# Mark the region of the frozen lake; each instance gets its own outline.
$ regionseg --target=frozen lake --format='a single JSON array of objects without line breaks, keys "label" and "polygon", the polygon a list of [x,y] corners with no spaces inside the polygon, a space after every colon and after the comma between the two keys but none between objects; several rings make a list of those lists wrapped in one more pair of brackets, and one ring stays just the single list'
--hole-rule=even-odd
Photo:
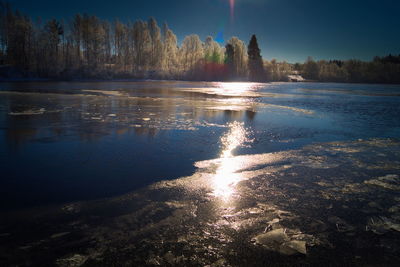
[{"label": "frozen lake", "polygon": [[[132,265],[246,266],[267,264],[319,264],[328,261],[338,266],[370,263],[391,265],[400,260],[400,86],[386,85],[301,83],[255,84],[251,83],[150,82],[70,82],[0,83],[0,158],[2,174],[0,180],[0,248],[0,262],[70,265],[74,262],[90,265]],[[40,252],[45,246],[48,250],[45,256]]]}]

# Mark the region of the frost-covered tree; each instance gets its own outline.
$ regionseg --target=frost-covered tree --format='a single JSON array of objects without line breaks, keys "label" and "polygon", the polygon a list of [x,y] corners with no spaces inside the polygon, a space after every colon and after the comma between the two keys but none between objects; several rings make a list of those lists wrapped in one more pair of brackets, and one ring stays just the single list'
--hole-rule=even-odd
[{"label": "frost-covered tree", "polygon": [[136,21],[133,27],[134,51],[135,73],[137,75],[143,75],[149,69],[150,65],[150,56],[152,51],[151,38],[150,34],[149,29],[146,22],[140,21]]},{"label": "frost-covered tree", "polygon": [[169,29],[168,25],[164,22],[163,31],[163,43],[164,41],[163,49],[162,64],[162,68],[164,73],[167,77],[176,77],[178,74],[179,69],[178,66],[178,51],[177,38],[175,34]]},{"label": "frost-covered tree", "polygon": [[314,61],[312,57],[308,57],[306,62],[303,67],[303,74],[305,78],[313,80],[317,80],[319,77],[319,69],[318,64]]},{"label": "frost-covered tree", "polygon": [[154,18],[150,18],[148,22],[148,26],[150,37],[151,42],[150,63],[150,67],[152,71],[160,71],[161,61],[162,63],[162,57],[164,56],[163,51],[163,46],[161,38],[161,31],[155,19]]},{"label": "frost-covered tree", "polygon": [[104,52],[102,60],[104,67],[108,69],[111,65],[112,51],[112,39],[111,26],[109,22],[108,21],[104,21],[103,20],[102,25],[104,32],[104,40],[103,38],[104,44]]},{"label": "frost-covered tree", "polygon": [[201,76],[202,79],[207,80],[218,80],[222,79],[225,75],[225,66],[223,65],[224,55],[224,51],[217,42],[215,42],[211,36],[208,36],[205,41],[204,46],[204,64],[203,73]]},{"label": "frost-covered tree", "polygon": [[222,49],[218,43],[214,41],[212,37],[210,36],[208,36],[204,44],[204,48],[205,58],[206,62],[221,63],[223,62],[223,53]]},{"label": "frost-covered tree", "polygon": [[198,68],[198,64],[200,64],[200,62],[204,57],[204,52],[203,45],[198,35],[193,34],[185,37],[183,41],[182,46],[180,50],[180,58],[183,69],[184,75],[188,75],[189,77],[193,77]]},{"label": "frost-covered tree", "polygon": [[74,49],[75,50],[70,53],[73,58],[71,61],[72,62],[72,66],[75,66],[79,70],[82,65],[82,22],[83,18],[80,14],[76,14],[78,15],[75,15],[71,26],[70,25],[71,31],[72,49]]},{"label": "frost-covered tree", "polygon": [[228,42],[232,47],[233,51],[233,56],[231,64],[232,64],[233,72],[233,76],[236,78],[244,79],[243,78],[247,77],[247,53],[245,43],[236,37],[232,37]]},{"label": "frost-covered tree", "polygon": [[123,67],[124,63],[124,58],[126,46],[126,41],[125,41],[128,30],[124,24],[117,20],[114,24],[114,44],[115,62],[118,67]]}]

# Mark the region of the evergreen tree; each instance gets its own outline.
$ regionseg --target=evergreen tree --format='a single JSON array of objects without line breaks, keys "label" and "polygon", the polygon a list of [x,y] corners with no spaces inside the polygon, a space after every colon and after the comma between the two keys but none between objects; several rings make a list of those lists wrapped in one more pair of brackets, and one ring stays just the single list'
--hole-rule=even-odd
[{"label": "evergreen tree", "polygon": [[251,39],[248,46],[248,60],[249,76],[249,80],[252,81],[257,82],[261,82],[266,81],[267,77],[266,78],[266,73],[263,64],[263,60],[260,53],[261,52],[258,45],[257,39],[255,35],[252,35]]},{"label": "evergreen tree", "polygon": [[203,44],[200,39],[198,35],[192,34],[193,35],[186,36],[182,43],[180,51],[181,57],[181,62],[183,63],[183,67],[184,75],[189,78],[198,78],[194,76],[196,76],[200,61],[204,58],[204,51]]},{"label": "evergreen tree", "polygon": [[232,79],[234,76],[234,49],[232,45],[228,43],[225,47],[225,63],[227,67],[227,75],[226,79]]},{"label": "evergreen tree", "polygon": [[179,71],[178,60],[178,49],[177,38],[176,36],[166,23],[164,23],[163,30],[163,47],[162,68],[164,72],[164,75],[167,75],[167,77],[176,77]]}]

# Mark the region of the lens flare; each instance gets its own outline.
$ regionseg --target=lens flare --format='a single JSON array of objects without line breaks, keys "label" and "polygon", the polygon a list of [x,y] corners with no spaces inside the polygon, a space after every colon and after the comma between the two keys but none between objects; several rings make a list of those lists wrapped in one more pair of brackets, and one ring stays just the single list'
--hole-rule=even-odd
[{"label": "lens flare", "polygon": [[220,45],[224,44],[223,30],[222,30],[218,32],[215,38],[215,41],[219,43]]},{"label": "lens flare", "polygon": [[230,6],[230,11],[231,19],[233,22],[234,15],[235,1],[236,0],[229,0]]}]

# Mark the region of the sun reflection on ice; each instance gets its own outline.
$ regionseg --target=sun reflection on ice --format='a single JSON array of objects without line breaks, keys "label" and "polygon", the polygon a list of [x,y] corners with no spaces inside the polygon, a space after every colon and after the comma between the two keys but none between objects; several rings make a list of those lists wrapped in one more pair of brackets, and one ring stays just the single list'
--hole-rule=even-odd
[{"label": "sun reflection on ice", "polygon": [[255,84],[253,83],[239,82],[222,82],[217,84],[218,88],[222,89],[223,93],[223,95],[238,96],[242,96],[242,95],[250,92],[255,90],[256,88]]},{"label": "sun reflection on ice", "polygon": [[223,148],[221,155],[219,159],[219,164],[214,177],[213,178],[213,187],[214,195],[222,198],[226,200],[234,193],[236,184],[243,179],[240,173],[236,172],[241,169],[241,164],[234,158],[233,154],[233,150],[251,141],[247,137],[247,131],[245,128],[243,123],[236,122],[229,124],[230,130],[221,137],[221,141]]}]

